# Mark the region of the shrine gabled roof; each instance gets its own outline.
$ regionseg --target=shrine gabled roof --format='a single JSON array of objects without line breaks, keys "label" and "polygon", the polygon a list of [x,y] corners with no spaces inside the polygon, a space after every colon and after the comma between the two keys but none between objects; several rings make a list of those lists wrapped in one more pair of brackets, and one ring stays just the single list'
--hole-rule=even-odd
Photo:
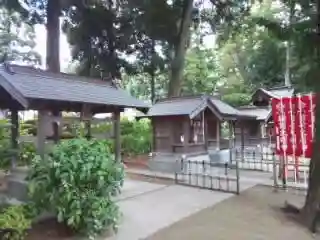
[{"label": "shrine gabled roof", "polygon": [[220,120],[225,119],[250,118],[254,118],[254,117],[243,114],[235,108],[224,102],[219,99],[212,96],[194,96],[178,97],[168,98],[160,100],[152,106],[148,112],[144,117],[169,116],[173,116],[184,115],[188,116],[192,119],[207,108],[211,110]]},{"label": "shrine gabled roof", "polygon": [[136,108],[144,111],[149,109],[149,104],[133,97],[125,91],[115,86],[110,82],[84,77],[80,77],[75,75],[60,73],[55,73],[31,67],[8,64],[4,64],[0,66],[0,86],[7,92],[26,109],[29,107],[29,101],[34,100],[44,100],[64,102],[114,106],[125,108]]},{"label": "shrine gabled roof", "polygon": [[254,96],[257,92],[261,91],[262,92],[271,98],[292,97],[294,93],[294,88],[293,88],[290,86],[283,86],[279,87],[276,87],[267,89],[265,88],[261,88],[257,89],[257,90],[254,94]]}]

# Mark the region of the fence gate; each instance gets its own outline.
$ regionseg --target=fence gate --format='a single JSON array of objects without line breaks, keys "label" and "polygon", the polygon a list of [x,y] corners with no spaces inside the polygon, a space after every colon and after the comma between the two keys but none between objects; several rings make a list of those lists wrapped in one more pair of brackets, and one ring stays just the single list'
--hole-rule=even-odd
[{"label": "fence gate", "polygon": [[239,181],[239,170],[237,167],[232,169],[226,168],[224,164],[213,164],[208,160],[190,160],[182,159],[177,162],[177,169],[175,173],[175,180],[176,184],[177,184],[205,189],[214,190],[223,192],[239,194],[240,190]]}]

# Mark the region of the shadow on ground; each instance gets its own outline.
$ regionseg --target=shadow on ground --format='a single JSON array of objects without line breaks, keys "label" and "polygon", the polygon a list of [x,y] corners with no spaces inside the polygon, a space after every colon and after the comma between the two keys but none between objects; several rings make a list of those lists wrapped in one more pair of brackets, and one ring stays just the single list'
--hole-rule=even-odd
[{"label": "shadow on ground", "polygon": [[196,239],[201,240],[213,239],[218,240],[243,239],[248,240],[264,240],[279,239],[302,240],[320,239],[320,235],[314,236],[304,228],[295,222],[289,219],[287,215],[281,210],[286,200],[296,201],[303,201],[303,196],[292,192],[282,192],[275,193],[271,187],[263,186],[256,186],[241,193],[240,196],[236,196],[225,200],[212,207],[207,208],[170,226],[159,231],[145,239],[152,240],[172,240],[177,239],[192,240]]}]

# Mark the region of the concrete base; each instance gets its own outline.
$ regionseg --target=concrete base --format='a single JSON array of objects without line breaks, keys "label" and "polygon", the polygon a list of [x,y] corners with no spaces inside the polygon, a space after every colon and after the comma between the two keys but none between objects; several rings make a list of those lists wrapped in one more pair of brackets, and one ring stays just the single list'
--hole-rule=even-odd
[{"label": "concrete base", "polygon": [[180,169],[179,158],[178,156],[170,155],[157,155],[152,157],[151,157],[149,161],[148,162],[148,168],[152,171],[162,172],[167,173],[174,173]]},{"label": "concrete base", "polygon": [[17,199],[19,201],[26,201],[28,197],[27,183],[26,179],[28,172],[28,168],[26,167],[18,167],[14,169],[13,169],[7,178],[7,182],[8,186],[7,191],[8,196],[11,198]]},{"label": "concrete base", "polygon": [[[174,173],[179,172],[186,168],[187,167],[187,163],[188,162],[184,161],[183,166],[181,165],[182,163],[181,161],[182,157],[187,160],[193,161],[197,161],[199,157],[206,156],[206,153],[194,153],[182,156],[181,154],[173,154],[167,153],[169,154],[163,153],[156,153],[158,154],[153,154],[148,162],[148,168],[152,171],[160,172],[165,173]],[[201,157],[201,161],[203,160]]]},{"label": "concrete base", "polygon": [[[234,148],[233,150],[227,149],[225,149],[223,150],[209,151],[208,155],[209,155],[210,162],[213,164],[223,164],[227,163],[230,164],[234,163],[235,165],[235,158],[236,160],[235,152]],[[230,150],[231,152],[231,160],[230,157]]]}]

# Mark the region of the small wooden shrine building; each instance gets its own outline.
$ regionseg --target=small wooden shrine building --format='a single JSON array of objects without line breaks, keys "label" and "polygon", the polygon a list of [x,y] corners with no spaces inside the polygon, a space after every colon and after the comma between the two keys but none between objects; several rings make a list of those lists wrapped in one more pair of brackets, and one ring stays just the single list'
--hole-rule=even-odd
[{"label": "small wooden shrine building", "polygon": [[[271,98],[291,97],[294,93],[294,89],[290,86],[282,86],[268,89],[262,88],[257,89],[255,93],[252,96],[251,105],[239,107],[238,110],[243,114],[252,116],[257,118],[241,122],[244,129],[245,136],[244,141],[246,146],[255,146],[259,144],[269,144],[271,139],[271,134],[273,131],[273,124],[271,108]],[[240,142],[240,125],[236,123],[236,142]]]},{"label": "small wooden shrine building", "polygon": [[[105,81],[61,73],[54,73],[47,71],[25,66],[20,66],[7,63],[0,65],[0,109],[8,109],[11,113],[12,149],[19,149],[19,130],[18,111],[29,110],[38,110],[37,145],[38,153],[43,156],[45,153],[45,143],[52,140],[55,142],[59,142],[59,126],[62,120],[60,112],[76,112],[81,113],[83,122],[85,121],[89,133],[90,131],[90,122],[93,115],[99,113],[113,113],[113,123],[115,146],[115,159],[119,161],[121,157],[120,152],[120,113],[126,108],[135,108],[143,112],[147,112],[149,105],[131,96],[126,92],[118,87],[110,81]],[[16,155],[12,160],[12,173],[16,167],[15,161]],[[19,186],[13,186],[15,181],[12,181],[12,190]],[[48,136],[48,131],[52,132],[53,136]]]},{"label": "small wooden shrine building", "polygon": [[[246,119],[255,119],[255,117],[245,115],[241,113],[236,109],[216,97],[210,96],[187,96],[185,97],[176,97],[159,100],[152,107],[144,117],[150,118],[152,122],[153,130],[152,162],[170,161],[173,162],[182,155],[191,156],[205,154],[210,150],[218,151],[222,149],[233,148],[233,132],[234,122]],[[222,135],[222,122],[229,125],[229,131],[230,135],[225,138]]]}]

